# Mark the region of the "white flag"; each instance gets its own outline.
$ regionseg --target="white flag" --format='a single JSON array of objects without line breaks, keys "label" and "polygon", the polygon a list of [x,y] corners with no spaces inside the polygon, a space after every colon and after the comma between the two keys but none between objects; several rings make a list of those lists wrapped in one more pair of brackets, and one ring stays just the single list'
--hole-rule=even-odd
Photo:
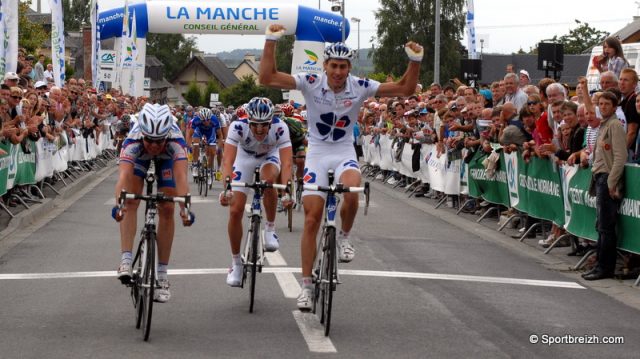
[{"label": "white flag", "polygon": [[129,43],[131,47],[131,59],[132,57],[131,67],[129,75],[129,80],[128,87],[130,95],[137,96],[136,89],[136,84],[135,75],[138,69],[138,58],[137,39],[137,35],[135,10],[134,8],[132,15],[132,23]]},{"label": "white flag", "polygon": [[92,0],[91,9],[91,13],[90,17],[91,21],[92,41],[92,61],[91,65],[92,73],[92,82],[94,88],[98,88],[99,81],[98,76],[99,57],[100,47],[100,31],[98,27],[98,19],[99,9],[97,0]]},{"label": "white flag", "polygon": [[54,73],[54,81],[57,87],[62,87],[65,83],[65,49],[64,26],[63,19],[62,0],[50,0],[49,3],[51,10],[52,21],[51,40],[51,56]]},{"label": "white flag", "polygon": [[131,49],[129,33],[129,14],[128,1],[125,1],[124,11],[123,24],[120,40],[119,60],[119,64],[116,75],[117,82],[116,86],[120,87],[120,88],[123,93],[127,93],[128,86],[125,82],[128,78],[127,73],[128,75],[127,69],[131,67],[132,57],[130,53]]},{"label": "white flag", "polygon": [[2,43],[3,51],[0,55],[2,55],[0,59],[0,72],[4,77],[4,72],[17,72],[18,54],[18,0],[1,0],[0,11],[2,26],[3,28],[0,34]]},{"label": "white flag", "polygon": [[467,0],[466,3],[467,10],[466,19],[466,29],[468,40],[468,59],[478,59],[476,48],[476,37],[474,19],[475,14],[474,11],[474,7],[473,0]]}]

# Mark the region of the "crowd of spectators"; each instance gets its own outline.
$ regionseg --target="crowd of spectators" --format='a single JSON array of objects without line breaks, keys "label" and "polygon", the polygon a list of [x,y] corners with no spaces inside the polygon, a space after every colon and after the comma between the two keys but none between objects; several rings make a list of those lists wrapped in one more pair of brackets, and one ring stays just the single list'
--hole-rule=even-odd
[{"label": "crowd of spectators", "polygon": [[[75,143],[80,136],[99,144],[102,131],[110,131],[110,125],[126,114],[136,113],[147,100],[143,97],[137,98],[123,95],[115,89],[105,93],[100,93],[83,79],[72,78],[67,80],[61,88],[55,85],[51,63],[45,65],[45,55],[38,56],[38,61],[34,64],[35,57],[20,48],[17,71],[5,73],[0,86],[0,141],[4,144],[20,145],[24,153],[29,154],[33,149],[30,144],[41,139],[49,145],[61,147],[69,142]],[[10,206],[17,205],[9,192],[3,196],[3,201]],[[6,153],[0,148],[0,155]]]},{"label": "crowd of spectators", "polygon": [[[578,78],[574,96],[570,96],[570,87],[547,77],[532,85],[527,69],[521,69],[516,73],[512,65],[508,66],[503,79],[476,88],[463,85],[457,80],[444,86],[434,82],[427,88],[418,87],[415,94],[406,98],[369,98],[361,110],[359,121],[363,134],[371,135],[374,144],[382,134],[393,137],[397,160],[406,142],[416,151],[423,144],[435,144],[438,157],[446,153],[449,160],[462,158],[463,148],[467,160],[479,150],[487,153],[520,151],[525,161],[535,156],[570,165],[592,166],[598,206],[597,211],[599,240],[597,246],[598,256],[608,263],[605,267],[597,266],[598,270],[585,276],[585,279],[599,279],[612,276],[615,263],[615,225],[616,209],[622,196],[622,169],[626,162],[639,162],[638,125],[640,121],[640,101],[636,101],[637,74],[625,58],[619,40],[608,37],[604,42],[604,53],[593,60],[600,73],[599,89],[589,92],[585,77]],[[389,184],[416,185],[416,179],[403,177],[396,173],[380,173],[376,179],[385,179]],[[568,255],[582,255],[593,249],[587,241],[574,238],[573,250]],[[540,246],[547,247],[565,232],[562,228],[554,226],[549,236],[539,241]],[[428,184],[417,184],[421,186],[416,195],[435,197],[444,195],[430,190]],[[476,205],[472,202],[463,211],[472,213],[477,211]],[[571,242],[563,242],[559,246],[570,246]],[[420,158],[413,167],[419,170]],[[454,206],[455,196],[447,204]],[[601,132],[606,123],[607,135]],[[524,222],[531,225],[533,219]],[[499,156],[488,156],[495,159]]]}]

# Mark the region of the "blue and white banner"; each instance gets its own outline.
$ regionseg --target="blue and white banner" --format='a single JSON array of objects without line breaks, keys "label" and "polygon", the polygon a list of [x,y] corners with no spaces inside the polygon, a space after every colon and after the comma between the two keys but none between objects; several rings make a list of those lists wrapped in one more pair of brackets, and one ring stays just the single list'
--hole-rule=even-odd
[{"label": "blue and white banner", "polygon": [[91,22],[92,42],[92,61],[91,59],[92,79],[93,87],[97,89],[99,84],[98,71],[99,64],[100,42],[100,32],[98,28],[98,23],[97,23],[99,11],[98,0],[92,0],[90,18]]},{"label": "blue and white banner", "polygon": [[476,49],[476,37],[474,19],[475,16],[473,0],[466,0],[467,13],[466,16],[466,29],[468,41],[468,57],[471,59],[477,59],[478,57]]},{"label": "blue and white banner", "polygon": [[51,39],[51,57],[54,73],[54,81],[57,87],[62,87],[65,83],[65,49],[64,26],[63,19],[62,0],[49,0],[49,4],[51,9],[52,22]]},{"label": "blue and white banner", "polygon": [[2,39],[3,53],[0,53],[2,55],[0,59],[0,72],[4,77],[4,72],[17,72],[18,54],[18,0],[2,0],[0,7],[1,22],[3,23],[3,28],[1,33]]}]

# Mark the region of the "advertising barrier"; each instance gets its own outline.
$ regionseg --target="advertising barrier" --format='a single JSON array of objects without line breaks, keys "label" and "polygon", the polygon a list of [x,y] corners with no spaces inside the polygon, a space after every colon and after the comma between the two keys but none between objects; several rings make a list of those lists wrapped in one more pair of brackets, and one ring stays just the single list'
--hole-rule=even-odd
[{"label": "advertising barrier", "polygon": [[[596,216],[596,199],[588,192],[591,179],[591,169],[565,165],[559,166],[550,160],[532,157],[528,163],[524,161],[520,153],[503,154],[501,150],[494,170],[488,170],[484,163],[490,155],[478,150],[467,164],[459,160],[448,162],[446,153],[438,155],[434,145],[422,145],[420,170],[412,171],[411,145],[404,144],[404,148],[400,157],[395,157],[398,146],[392,146],[393,140],[387,135],[373,136],[368,135],[363,138],[364,161],[387,171],[394,171],[429,184],[431,188],[449,195],[459,195],[468,187],[468,195],[475,198],[480,198],[488,202],[516,208],[532,217],[550,221],[564,228],[573,235],[595,241],[599,237],[595,228]],[[625,195],[619,207],[618,236],[618,248],[635,253],[640,254],[640,208],[640,189],[635,184],[640,176],[640,166],[628,163],[625,167]]]}]

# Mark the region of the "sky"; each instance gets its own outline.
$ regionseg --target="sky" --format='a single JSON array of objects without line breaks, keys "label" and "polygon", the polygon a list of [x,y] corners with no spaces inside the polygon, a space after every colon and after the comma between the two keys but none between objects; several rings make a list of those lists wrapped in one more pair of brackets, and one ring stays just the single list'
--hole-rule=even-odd
[{"label": "sky", "polygon": [[[577,26],[574,19],[586,22],[596,29],[613,33],[632,21],[632,17],[639,14],[640,1],[628,0],[616,0],[611,2],[614,6],[604,7],[602,1],[588,0],[539,0],[533,1],[511,0],[474,0],[476,33],[479,39],[485,39],[482,52],[508,54],[517,51],[521,48],[527,51],[541,40],[565,34]],[[376,24],[374,13],[379,7],[379,0],[345,0],[345,18],[360,17],[360,48],[371,47],[370,38],[376,34]],[[253,35],[227,35],[223,36],[209,35],[197,35],[199,49],[208,53],[214,53],[241,48],[263,48],[264,37]],[[299,0],[299,4],[315,8],[320,4],[320,8],[330,12],[331,1],[327,0]],[[347,40],[347,44],[356,49],[358,45],[357,25],[352,22],[351,35]],[[251,0],[252,4],[264,2],[274,4],[287,2],[291,0]],[[48,12],[48,1],[42,0],[43,12]],[[227,0],[218,2],[246,2],[239,0]],[[35,0],[31,6],[35,9]],[[465,37],[463,44],[467,46]],[[442,0],[443,5],[448,0]]]}]

